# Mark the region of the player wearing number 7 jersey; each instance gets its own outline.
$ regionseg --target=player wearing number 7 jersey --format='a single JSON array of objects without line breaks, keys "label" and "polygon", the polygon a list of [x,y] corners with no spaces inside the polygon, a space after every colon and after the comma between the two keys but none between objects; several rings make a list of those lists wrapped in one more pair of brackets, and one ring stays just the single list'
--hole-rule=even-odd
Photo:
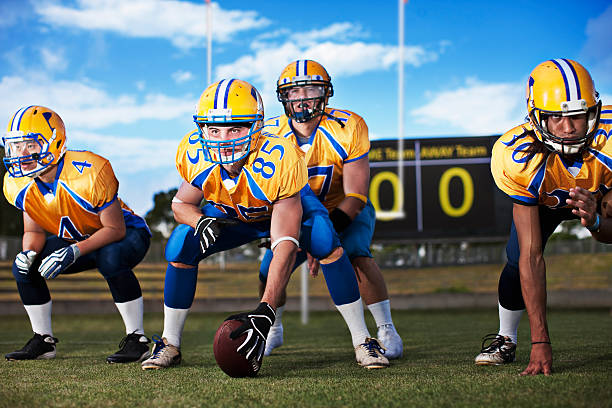
[{"label": "player wearing number 7 jersey", "polygon": [[[386,349],[385,356],[390,359],[402,357],[403,343],[392,322],[389,298],[384,278],[369,250],[375,225],[375,211],[367,197],[369,181],[369,165],[368,156],[370,145],[367,126],[363,118],[353,112],[327,107],[328,99],[334,94],[330,77],[323,65],[311,60],[298,60],[286,65],[277,82],[278,100],[283,103],[285,115],[267,120],[263,129],[277,134],[299,147],[305,153],[310,187],[329,212],[329,216],[358,277],[360,291],[378,326],[378,338]],[[266,355],[283,343],[283,328],[281,322],[282,307],[270,333]],[[265,286],[268,262],[271,255],[268,251],[260,269],[260,279]],[[306,253],[299,253],[296,267],[306,260]],[[311,274],[316,274],[316,265],[309,259]],[[358,348],[364,340],[354,339]]]},{"label": "player wearing number 7 jersey", "polygon": [[23,212],[24,228],[22,253],[18,254],[13,265],[13,272],[19,293],[31,323],[35,335],[22,349],[5,355],[8,360],[19,360],[55,357],[57,339],[53,337],[51,321],[51,298],[45,279],[52,279],[61,274],[69,274],[97,268],[107,281],[114,300],[125,324],[127,336],[120,342],[120,351],[106,358],[109,363],[139,361],[148,356],[148,340],[143,334],[143,300],[139,283],[132,270],[144,257],[150,242],[150,232],[144,220],[135,214],[117,197],[118,183],[110,164],[106,159],[91,152],[66,150],[66,135],[64,123],[56,112],[41,106],[30,106],[18,110],[11,118],[3,142],[5,149],[4,164],[8,172],[4,175],[3,191],[8,201]]},{"label": "player wearing number 7 jersey", "polygon": [[[327,272],[329,292],[339,308],[351,309],[351,316],[345,319],[351,332],[362,333],[367,330],[363,315],[357,281],[325,209],[312,193],[307,184],[307,169],[302,152],[287,140],[262,131],[264,112],[260,95],[251,84],[237,79],[224,79],[209,86],[201,96],[194,117],[197,129],[187,134],[180,142],[176,157],[177,169],[184,180],[173,200],[172,207],[175,218],[180,224],[172,233],[166,247],[165,255],[168,262],[164,291],[164,332],[154,346],[152,357],[142,363],[142,369],[161,369],[180,363],[181,355],[179,349],[184,325],[195,295],[199,261],[212,254],[234,248],[255,240],[270,237],[273,256],[270,263],[268,284],[258,307],[251,312],[230,316],[245,323],[231,335],[237,337],[244,333],[250,333],[238,349],[258,370],[261,364],[267,334],[275,318],[275,311],[288,282],[299,245],[319,259]],[[367,356],[371,367],[389,365],[384,356]],[[310,200],[314,205],[303,205]],[[207,203],[200,207],[203,198]]]}]

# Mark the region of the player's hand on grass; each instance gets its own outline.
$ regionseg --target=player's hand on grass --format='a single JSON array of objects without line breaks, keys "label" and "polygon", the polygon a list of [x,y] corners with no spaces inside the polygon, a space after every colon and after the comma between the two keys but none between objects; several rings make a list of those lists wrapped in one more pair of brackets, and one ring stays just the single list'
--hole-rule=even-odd
[{"label": "player's hand on grass", "polygon": [[519,374],[522,376],[543,374],[548,377],[552,372],[552,348],[550,344],[544,343],[540,343],[538,344],[533,344],[531,349],[530,360],[526,369]]},{"label": "player's hand on grass", "polygon": [[597,220],[597,202],[593,194],[589,191],[580,187],[570,188],[569,194],[571,198],[566,200],[567,204],[573,207],[572,212],[575,215],[581,218],[581,224],[585,227],[591,227],[595,225]]},{"label": "player's hand on grass", "polygon": [[23,274],[28,274],[29,269],[33,263],[37,255],[37,252],[30,250],[26,250],[21,252],[17,255],[15,259],[14,264],[18,271]]},{"label": "player's hand on grass", "polygon": [[223,227],[233,225],[237,225],[239,221],[232,219],[210,217],[202,215],[196,224],[195,233],[199,240],[201,253],[204,254],[209,247],[212,246],[219,236]]},{"label": "player's hand on grass", "polygon": [[43,260],[38,270],[41,275],[42,276],[47,279],[52,279],[62,272],[69,268],[77,260],[80,255],[79,247],[75,244],[57,250],[53,252],[45,258]]},{"label": "player's hand on grass", "polygon": [[230,334],[230,339],[235,339],[246,333],[246,340],[236,349],[239,353],[245,356],[247,360],[255,359],[256,361],[261,362],[265,348],[265,344],[268,333],[275,320],[275,311],[267,302],[261,302],[257,308],[250,312],[242,313],[230,316],[225,320],[238,320],[244,323]]}]

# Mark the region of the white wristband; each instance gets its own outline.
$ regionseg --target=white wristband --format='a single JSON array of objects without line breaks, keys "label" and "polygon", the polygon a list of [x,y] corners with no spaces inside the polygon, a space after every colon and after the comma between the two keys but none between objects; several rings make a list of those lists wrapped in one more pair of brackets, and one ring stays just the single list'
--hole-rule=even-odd
[{"label": "white wristband", "polygon": [[270,249],[273,250],[280,242],[285,241],[290,241],[294,243],[295,245],[299,247],[299,241],[296,239],[292,237],[288,236],[283,236],[272,242]]},{"label": "white wristband", "polygon": [[183,201],[179,199],[175,196],[174,196],[172,200],[172,203],[184,203]]}]

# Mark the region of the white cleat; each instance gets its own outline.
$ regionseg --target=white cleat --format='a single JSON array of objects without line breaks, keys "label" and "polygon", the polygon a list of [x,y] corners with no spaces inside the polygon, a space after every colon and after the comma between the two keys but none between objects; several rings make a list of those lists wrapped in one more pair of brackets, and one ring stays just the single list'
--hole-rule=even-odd
[{"label": "white cleat", "polygon": [[[475,365],[500,365],[510,363],[515,360],[516,344],[512,342],[511,338],[506,336],[506,337],[496,334],[489,334],[483,338],[481,352],[475,357]],[[491,342],[487,345],[485,344]]]},{"label": "white cleat", "polygon": [[385,350],[380,344],[378,340],[373,338],[366,338],[364,343],[361,344],[355,348],[356,361],[360,365],[368,369],[376,369],[389,367],[389,360],[384,356]]},{"label": "white cleat", "polygon": [[267,337],[265,350],[264,352],[264,356],[269,356],[272,352],[272,350],[279,347],[283,345],[283,327],[281,323],[280,325],[271,327]]},{"label": "white cleat", "polygon": [[377,335],[380,342],[386,350],[384,354],[388,359],[397,359],[402,357],[403,353],[403,343],[401,338],[395,328],[393,324],[387,324],[379,327]]}]

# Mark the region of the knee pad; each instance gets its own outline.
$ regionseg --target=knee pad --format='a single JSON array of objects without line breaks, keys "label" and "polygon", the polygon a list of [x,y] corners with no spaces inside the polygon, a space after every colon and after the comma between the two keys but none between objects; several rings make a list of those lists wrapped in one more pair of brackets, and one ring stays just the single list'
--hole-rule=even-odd
[{"label": "knee pad", "polygon": [[324,259],[336,248],[340,246],[340,242],[331,222],[328,217],[314,216],[312,224],[308,252],[314,257],[318,259]]},{"label": "knee pad", "polygon": [[32,272],[32,266],[30,269],[27,274],[25,274],[21,273],[15,264],[16,263],[13,263],[12,268],[12,272],[14,277],[17,282],[26,283],[30,283],[31,279],[30,275],[33,273],[37,273],[37,271]]},{"label": "knee pad", "polygon": [[194,229],[189,226],[184,224],[179,224],[173,231],[165,247],[165,257],[168,262],[176,262],[191,265],[197,265],[199,261],[198,257],[200,254],[199,241],[194,235]]},{"label": "knee pad", "polygon": [[521,310],[525,309],[524,301],[522,296],[519,269],[516,267],[506,264],[500,276],[498,290],[499,302],[502,307],[509,310]]}]

